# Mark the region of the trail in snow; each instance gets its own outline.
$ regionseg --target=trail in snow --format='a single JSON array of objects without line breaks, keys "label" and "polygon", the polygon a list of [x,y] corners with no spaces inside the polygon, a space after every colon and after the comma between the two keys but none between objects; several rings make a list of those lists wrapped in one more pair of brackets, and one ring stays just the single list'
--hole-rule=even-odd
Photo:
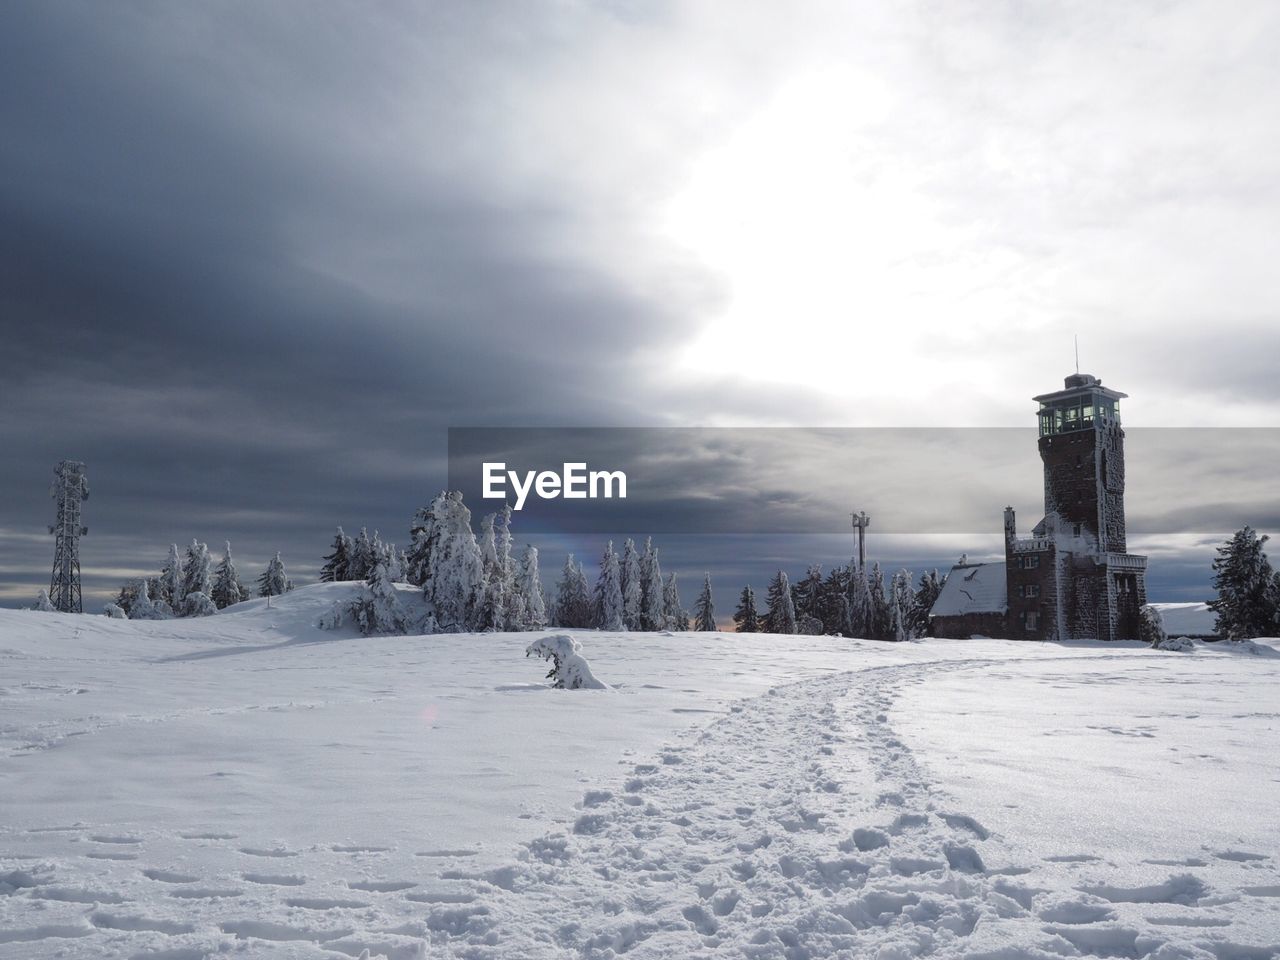
[{"label": "trail in snow", "polygon": [[[1216,898],[1185,863],[1161,882],[1130,888],[1107,885],[1062,889],[1061,876],[1043,888],[1035,875],[1098,859],[1067,852],[1044,863],[1010,862],[1004,843],[928,778],[890,723],[890,713],[903,686],[924,683],[932,674],[979,669],[995,660],[894,665],[798,683],[741,704],[686,746],[666,748],[654,763],[638,764],[619,790],[590,790],[570,833],[552,833],[526,845],[518,863],[500,870],[456,877],[493,896],[459,897],[436,909],[435,943],[456,957],[660,957],[741,956],[763,960],[933,956],[1001,959],[1069,956],[1262,958],[1277,955],[1276,946],[1245,947],[1205,934],[1230,923],[1211,907],[1272,888],[1247,887]],[[1144,922],[1121,922],[1118,909],[1127,904],[1156,905],[1163,911]]]}]

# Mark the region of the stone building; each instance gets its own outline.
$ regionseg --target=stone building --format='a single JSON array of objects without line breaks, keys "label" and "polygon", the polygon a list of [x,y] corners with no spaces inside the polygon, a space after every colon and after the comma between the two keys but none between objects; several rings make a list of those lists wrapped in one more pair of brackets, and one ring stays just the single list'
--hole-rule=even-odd
[{"label": "stone building", "polygon": [[[1107,388],[1091,374],[1068,375],[1062,390],[1038,396],[1039,450],[1044,472],[1044,516],[1027,537],[1018,537],[1014,510],[1007,506],[1004,513],[1005,563],[971,564],[963,562],[953,569],[930,614],[931,629],[936,636],[998,635],[1018,639],[1136,639],[1139,609],[1145,602],[1146,558],[1127,553],[1124,507],[1125,461],[1118,402],[1127,395]],[[992,586],[1002,582],[1003,595]]]}]

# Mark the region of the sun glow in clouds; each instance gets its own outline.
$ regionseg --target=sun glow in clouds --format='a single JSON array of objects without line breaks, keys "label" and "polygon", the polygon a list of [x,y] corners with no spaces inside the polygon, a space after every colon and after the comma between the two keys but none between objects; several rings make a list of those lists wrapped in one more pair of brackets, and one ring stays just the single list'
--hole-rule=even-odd
[{"label": "sun glow in clouds", "polygon": [[[664,230],[728,280],[728,306],[686,350],[681,360],[688,369],[707,369],[709,361],[769,381],[818,386],[839,394],[847,391],[855,371],[860,393],[879,387],[898,393],[908,359],[915,379],[935,368],[944,377],[950,356],[915,356],[910,348],[965,324],[966,340],[981,330],[995,330],[1011,309],[1009,294],[995,283],[1018,262],[1015,254],[983,240],[983,225],[949,212],[944,174],[937,166],[915,162],[918,139],[944,136],[919,127],[904,135],[902,112],[909,107],[878,80],[847,69],[830,69],[800,77],[783,87],[761,112],[725,143],[701,159],[687,185],[669,206]],[[930,142],[926,155],[938,157],[946,145]]]}]

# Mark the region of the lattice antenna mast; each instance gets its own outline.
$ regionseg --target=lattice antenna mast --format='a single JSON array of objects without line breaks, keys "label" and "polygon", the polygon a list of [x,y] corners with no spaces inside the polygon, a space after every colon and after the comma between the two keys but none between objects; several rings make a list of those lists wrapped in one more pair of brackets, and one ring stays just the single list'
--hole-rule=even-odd
[{"label": "lattice antenna mast", "polygon": [[48,530],[55,536],[55,551],[50,590],[50,602],[56,610],[63,612],[82,613],[82,602],[79,554],[79,538],[88,533],[88,528],[81,524],[82,502],[88,498],[89,490],[85,474],[85,464],[64,459],[55,468],[55,480],[50,489],[50,494],[57,502],[57,520]]}]

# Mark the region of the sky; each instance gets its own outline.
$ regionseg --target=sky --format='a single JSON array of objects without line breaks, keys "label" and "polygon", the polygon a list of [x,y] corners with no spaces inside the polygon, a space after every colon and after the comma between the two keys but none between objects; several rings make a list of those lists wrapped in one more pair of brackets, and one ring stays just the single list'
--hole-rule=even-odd
[{"label": "sky", "polygon": [[[250,576],[278,549],[298,583],[314,578],[336,523],[404,539],[411,514],[446,484],[449,427],[1025,427],[1034,424],[1032,396],[1058,388],[1076,364],[1123,392],[1126,428],[1274,428],[1280,420],[1280,303],[1273,272],[1279,259],[1280,11],[1274,4],[1152,3],[550,3],[98,4],[55,1],[0,4],[0,605],[28,605],[49,579],[52,466],[64,457],[86,461],[91,492],[82,547],[87,608],[161,564],[169,543],[229,541]],[[960,539],[904,523],[882,479],[850,475],[847,506],[874,513],[872,557],[916,568],[999,551],[1004,490],[990,476],[912,460],[902,471],[935,472],[934,497],[979,505],[991,485],[991,526]],[[742,534],[666,536],[664,568],[679,570],[689,600],[704,569],[726,594],[777,569],[846,560],[854,543],[840,512],[823,540],[761,532],[744,497]],[[1130,511],[1170,519],[1130,544],[1150,554],[1153,599],[1203,598],[1221,512],[1169,511],[1130,452]],[[1220,505],[1273,479],[1273,455],[1241,465],[1193,452],[1177,472],[1206,478],[1206,502]],[[601,539],[534,534],[548,580],[568,549],[595,556]],[[788,490],[802,496],[818,470],[803,460],[790,465]],[[1017,507],[1030,525],[1041,493],[1033,471]],[[1276,532],[1274,503],[1260,502],[1255,527]]]}]

